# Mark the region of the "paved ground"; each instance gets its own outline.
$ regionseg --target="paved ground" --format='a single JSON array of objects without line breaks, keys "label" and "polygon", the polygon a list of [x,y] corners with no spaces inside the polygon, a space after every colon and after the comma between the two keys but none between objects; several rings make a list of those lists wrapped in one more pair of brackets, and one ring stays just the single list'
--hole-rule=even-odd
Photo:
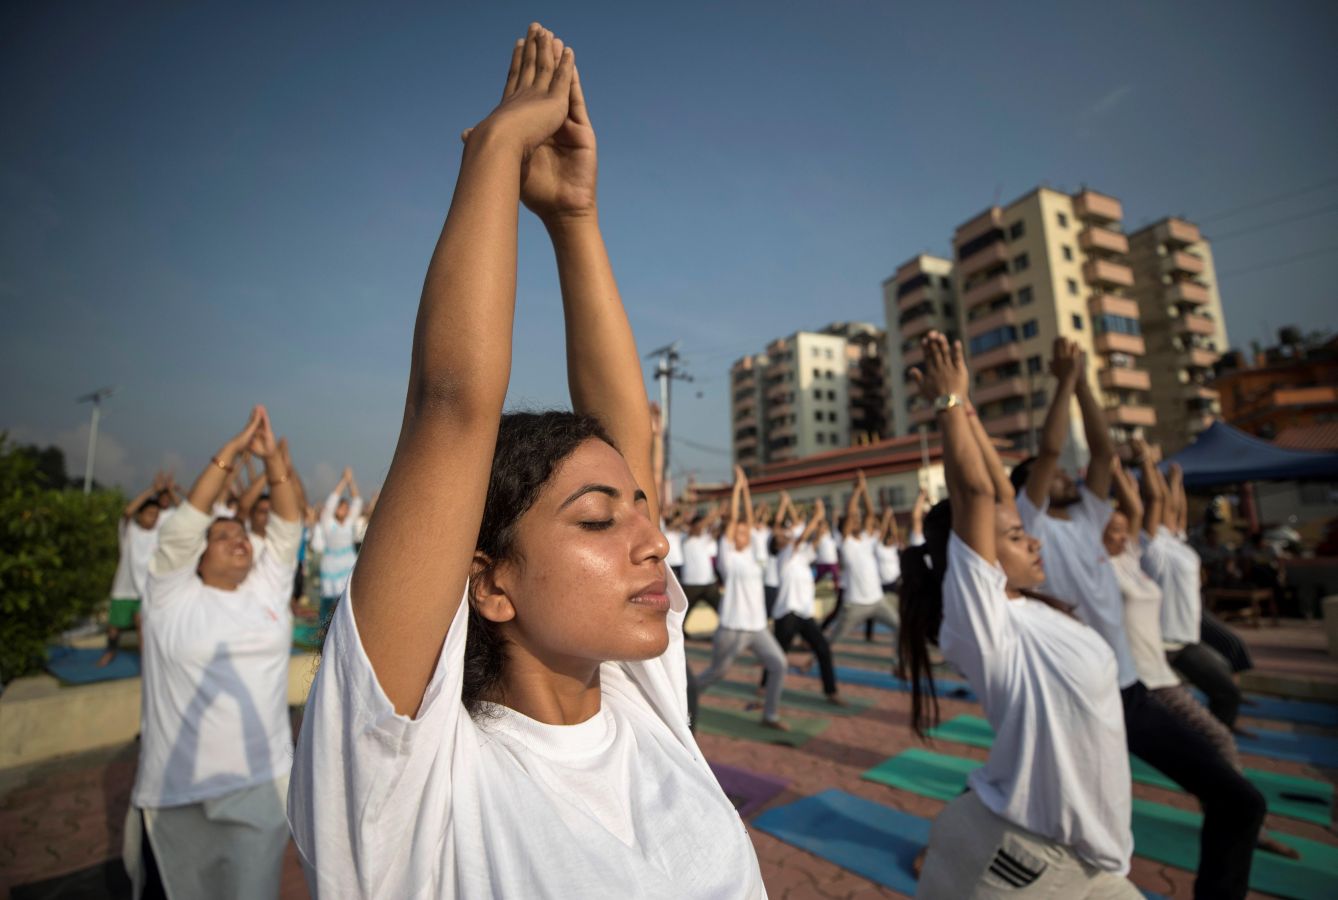
[{"label": "paved ground", "polygon": [[[131,745],[0,774],[0,890],[56,879],[59,883],[29,897],[119,896],[115,860],[119,857],[124,819],[138,748]],[[907,725],[909,698],[903,694],[853,686],[843,689],[847,696],[872,698],[874,707],[857,716],[833,718],[827,730],[798,750],[700,734],[699,741],[709,760],[788,779],[790,787],[767,806],[774,806],[833,787],[918,815],[934,817],[942,803],[859,779],[864,770],[914,744]],[[752,836],[772,898],[861,898],[901,896],[755,830]],[[1283,628],[1242,629],[1240,633],[1255,649],[1260,668],[1338,680],[1338,661],[1324,654],[1322,633],[1316,624],[1289,623]],[[1132,876],[1141,887],[1175,898],[1190,897],[1191,873],[1136,858]],[[1332,830],[1271,816],[1270,828],[1338,845]],[[1302,765],[1249,756],[1249,766],[1338,780],[1338,772],[1321,772]],[[281,894],[286,900],[308,896],[291,845]],[[1186,796],[1135,784],[1135,795],[1183,807],[1193,804]],[[975,704],[945,699],[942,710],[945,719],[960,713],[980,713]],[[705,704],[742,709],[744,702],[708,694]],[[791,676],[790,686],[819,691],[818,682]],[[951,744],[950,752],[984,759],[985,752]],[[1259,722],[1259,726],[1284,731],[1286,724]],[[755,677],[756,669],[749,665],[738,673]],[[849,642],[842,649],[868,650]],[[694,669],[705,664],[693,658]]]}]

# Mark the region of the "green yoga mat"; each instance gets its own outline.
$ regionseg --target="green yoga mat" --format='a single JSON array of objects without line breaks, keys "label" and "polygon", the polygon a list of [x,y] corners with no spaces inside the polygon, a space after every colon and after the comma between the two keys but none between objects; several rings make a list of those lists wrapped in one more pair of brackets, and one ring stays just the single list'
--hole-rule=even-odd
[{"label": "green yoga mat", "polygon": [[[825,695],[817,692],[783,689],[781,699],[782,711],[789,709],[807,712],[819,712],[831,715],[846,716],[855,715],[872,706],[872,701],[864,698],[844,698],[845,706],[838,706],[829,702]],[[757,693],[756,684],[737,681],[721,681],[708,688],[706,693],[721,695],[760,702],[763,698]]]},{"label": "green yoga mat", "polygon": [[799,718],[785,719],[790,731],[781,731],[762,725],[759,712],[745,712],[701,706],[695,723],[697,728],[706,733],[765,743],[799,747],[826,729],[830,721],[825,718]]},{"label": "green yoga mat", "polygon": [[[1338,847],[1271,831],[1272,836],[1302,852],[1302,860],[1289,860],[1270,853],[1256,852],[1251,871],[1251,887],[1257,890],[1305,900],[1338,896]],[[1200,814],[1134,798],[1132,825],[1137,855],[1193,871],[1197,868],[1202,818]],[[876,766],[863,774],[863,778],[947,802],[965,790],[969,773],[982,764],[977,761],[913,748]]]},{"label": "green yoga mat", "polygon": [[[1264,795],[1271,813],[1316,823],[1328,827],[1331,823],[1334,786],[1323,781],[1262,770],[1247,768],[1244,774]],[[988,749],[992,745],[993,733],[988,721],[978,716],[957,716],[930,731],[931,736]],[[1179,792],[1179,786],[1143,760],[1131,756],[1131,774],[1134,781]]]}]

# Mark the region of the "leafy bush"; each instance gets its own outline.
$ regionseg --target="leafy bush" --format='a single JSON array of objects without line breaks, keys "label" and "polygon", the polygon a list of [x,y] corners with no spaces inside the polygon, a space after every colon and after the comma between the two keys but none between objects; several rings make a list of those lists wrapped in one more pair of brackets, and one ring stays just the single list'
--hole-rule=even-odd
[{"label": "leafy bush", "polygon": [[0,433],[0,685],[42,668],[47,640],[94,611],[107,597],[118,559],[117,524],[125,500],[118,491],[98,490],[87,496],[79,490],[50,487],[52,483],[68,484],[64,477],[53,477],[48,452],[12,445]]}]

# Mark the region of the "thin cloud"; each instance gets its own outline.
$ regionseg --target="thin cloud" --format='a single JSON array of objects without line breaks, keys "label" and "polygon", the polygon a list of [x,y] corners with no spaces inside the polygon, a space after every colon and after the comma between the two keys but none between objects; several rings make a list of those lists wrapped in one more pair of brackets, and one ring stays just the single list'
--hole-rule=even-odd
[{"label": "thin cloud", "polygon": [[1110,114],[1127,100],[1134,92],[1134,85],[1126,83],[1113,88],[1089,105],[1081,110],[1078,115],[1078,132],[1080,137],[1087,137],[1093,134],[1098,122]]}]

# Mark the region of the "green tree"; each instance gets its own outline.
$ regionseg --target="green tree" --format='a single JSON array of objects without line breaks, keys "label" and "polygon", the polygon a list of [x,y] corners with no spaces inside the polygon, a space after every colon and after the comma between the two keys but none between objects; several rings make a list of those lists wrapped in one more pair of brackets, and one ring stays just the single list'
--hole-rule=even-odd
[{"label": "green tree", "polygon": [[45,647],[51,637],[94,611],[106,599],[118,560],[117,525],[125,500],[118,491],[98,490],[89,495],[54,485],[68,484],[61,456],[58,466],[50,448],[16,447],[0,432],[0,684],[38,670],[44,661]]}]

